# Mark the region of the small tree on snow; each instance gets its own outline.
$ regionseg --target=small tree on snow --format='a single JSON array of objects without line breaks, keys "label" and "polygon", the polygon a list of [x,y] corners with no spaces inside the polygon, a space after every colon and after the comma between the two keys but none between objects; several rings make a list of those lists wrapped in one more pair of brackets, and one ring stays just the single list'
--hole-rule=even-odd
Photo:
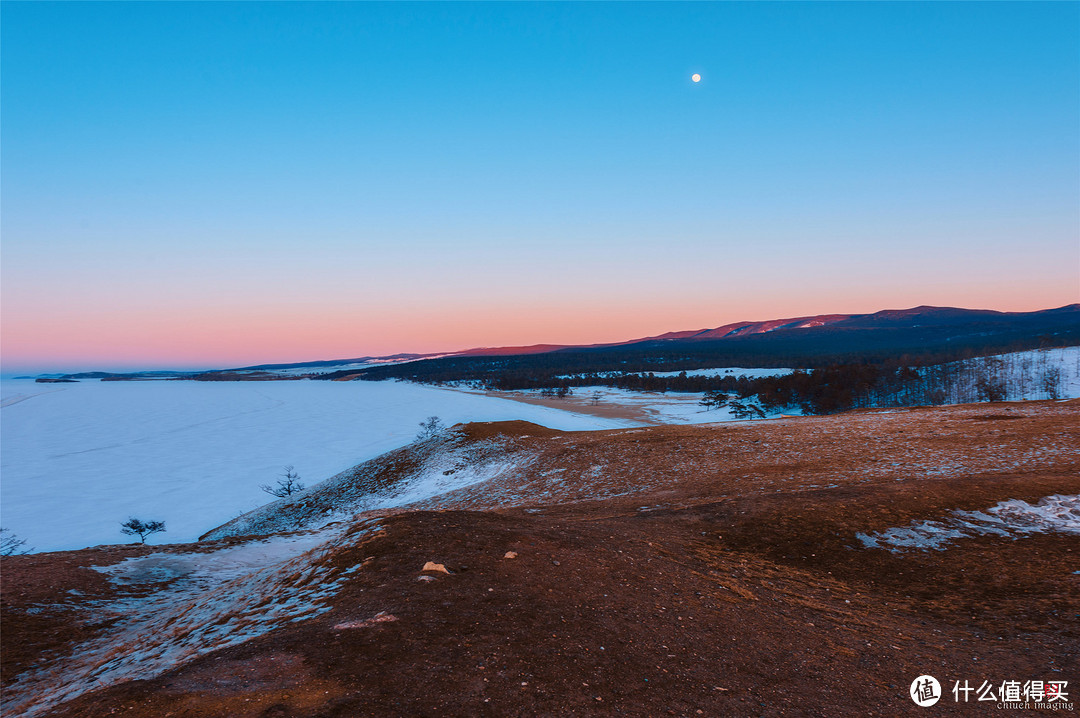
[{"label": "small tree on snow", "polygon": [[421,428],[417,435],[417,440],[423,440],[432,437],[444,429],[443,425],[438,416],[431,416],[419,424]]},{"label": "small tree on snow", "polygon": [[152,534],[165,531],[165,523],[161,521],[149,521],[145,522],[136,518],[129,518],[127,522],[122,523],[122,533],[126,535],[135,535],[139,536],[141,543],[145,544],[146,538]]},{"label": "small tree on snow", "polygon": [[727,394],[720,390],[707,391],[699,402],[699,405],[703,406],[708,410],[718,409],[722,408],[728,404],[730,398]]},{"label": "small tree on snow", "polygon": [[18,538],[10,529],[0,528],[0,556],[24,555],[29,553],[33,550],[23,548],[27,540]]},{"label": "small tree on snow", "polygon": [[260,489],[265,492],[279,498],[284,498],[303,490],[306,486],[299,479],[299,475],[294,471],[294,467],[290,465],[285,467],[285,473],[282,479],[278,479],[277,486],[264,485],[260,485]]},{"label": "small tree on snow", "polygon": [[752,404],[735,401],[728,405],[731,416],[737,419],[747,419],[764,418],[765,414],[760,408]]}]

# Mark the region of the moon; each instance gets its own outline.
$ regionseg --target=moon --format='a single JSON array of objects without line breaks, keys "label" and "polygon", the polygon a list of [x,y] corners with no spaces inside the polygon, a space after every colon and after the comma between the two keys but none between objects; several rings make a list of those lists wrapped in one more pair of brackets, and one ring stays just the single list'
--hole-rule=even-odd
[{"label": "moon", "polygon": [[701,78],[701,74],[695,73],[691,76],[691,80],[696,83],[700,82]]}]

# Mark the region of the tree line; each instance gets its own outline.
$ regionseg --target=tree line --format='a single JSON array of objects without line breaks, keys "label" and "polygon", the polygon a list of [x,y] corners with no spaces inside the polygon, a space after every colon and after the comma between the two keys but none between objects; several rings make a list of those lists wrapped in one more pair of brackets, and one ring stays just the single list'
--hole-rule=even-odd
[{"label": "tree line", "polygon": [[743,400],[754,398],[766,412],[797,408],[807,414],[828,414],[860,408],[933,405],[1006,400],[1028,397],[1060,399],[1070,376],[1080,379],[1080,353],[1076,366],[1064,366],[1046,351],[1010,355],[973,358],[939,364],[913,365],[900,360],[886,363],[857,362],[835,363],[811,369],[796,369],[790,374],[762,377],[730,374],[721,376],[692,375],[685,371],[670,376],[651,372],[595,372],[564,376],[545,376],[518,369],[501,372],[468,383],[475,388],[489,390],[539,390],[546,395],[563,396],[580,387],[603,386],[634,391],[703,393],[706,408],[717,408],[737,399],[731,406],[748,406]]},{"label": "tree line", "polygon": [[1080,378],[1080,366],[1067,366],[1052,360],[1047,351],[1026,354],[986,357],[921,367],[896,365],[848,364],[833,365],[810,372],[798,371],[788,375],[753,379],[751,389],[738,392],[741,399],[753,395],[767,412],[797,407],[807,414],[831,414],[852,409],[894,406],[917,406],[1012,400],[1027,397],[1057,399],[1064,397],[1067,378],[1071,376]]},{"label": "tree line", "polygon": [[[902,329],[848,330],[797,330],[697,342],[649,342],[613,347],[576,348],[531,355],[491,356],[456,356],[324,373],[314,378],[328,380],[354,376],[363,380],[401,379],[423,383],[474,382],[510,389],[568,386],[562,378],[583,375],[639,375],[725,366],[823,368],[836,365],[927,366],[989,355],[1080,344],[1080,327],[1069,327],[1046,333],[1015,332],[961,332],[955,327],[921,327]],[[703,385],[666,382],[667,390],[703,391]],[[648,390],[666,390],[653,379],[626,379]]]}]

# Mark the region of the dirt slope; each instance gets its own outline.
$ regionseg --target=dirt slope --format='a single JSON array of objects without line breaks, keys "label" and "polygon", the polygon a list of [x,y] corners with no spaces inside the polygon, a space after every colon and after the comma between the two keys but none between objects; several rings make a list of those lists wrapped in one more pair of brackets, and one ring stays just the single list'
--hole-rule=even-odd
[{"label": "dirt slope", "polygon": [[[188,654],[173,667],[95,689],[89,682],[62,704],[47,692],[72,676],[87,645],[124,632],[132,619],[121,615],[102,623],[101,605],[123,593],[133,610],[186,580],[173,576],[121,585],[88,568],[148,552],[190,554],[192,547],[114,548],[3,559],[3,665],[6,706],[27,714],[55,716],[216,716],[851,715],[1000,714],[993,704],[954,703],[952,681],[1065,680],[1080,691],[1080,535],[1060,532],[969,532],[938,550],[868,548],[866,538],[929,521],[952,526],[958,511],[983,512],[1001,503],[1080,493],[1080,401],[958,407],[741,424],[565,434],[527,425],[477,425],[355,470],[367,493],[403,491],[394,478],[420,482],[467,461],[497,468],[477,483],[401,506],[365,513],[346,476],[290,507],[287,501],[244,525],[253,529],[289,519],[309,529],[323,526],[331,497],[355,502],[358,514],[334,514],[330,547],[289,559],[306,578],[284,577],[280,586],[332,583],[315,612],[275,621],[246,642]],[[911,680],[926,672],[939,678],[948,695],[932,709],[919,709],[907,695]],[[250,546],[235,537],[202,545],[207,561],[224,550]],[[153,639],[146,635],[121,644],[120,659]],[[62,668],[48,680],[27,681],[50,666]],[[253,587],[277,586],[260,573]],[[429,560],[450,571],[422,571]]]}]

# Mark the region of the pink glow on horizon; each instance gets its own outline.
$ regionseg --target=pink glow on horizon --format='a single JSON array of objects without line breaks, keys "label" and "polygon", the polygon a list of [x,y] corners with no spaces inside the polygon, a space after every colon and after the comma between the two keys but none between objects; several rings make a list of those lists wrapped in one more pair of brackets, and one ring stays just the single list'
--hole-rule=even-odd
[{"label": "pink glow on horizon", "polygon": [[4,318],[3,371],[174,368],[220,368],[268,363],[283,363],[408,353],[454,352],[479,347],[518,346],[537,344],[589,344],[625,341],[674,331],[710,328],[737,321],[752,321],[828,313],[865,313],[925,304],[1011,311],[1032,311],[1070,304],[1076,298],[1043,296],[990,301],[974,292],[967,302],[960,292],[920,298],[884,296],[855,303],[836,297],[820,296],[812,303],[777,294],[740,301],[711,300],[703,295],[683,303],[640,302],[635,306],[606,304],[593,307],[587,314],[567,302],[520,306],[508,303],[480,307],[449,303],[441,306],[368,309],[337,307],[331,310],[292,307],[261,311],[255,308],[215,311],[211,308],[166,311],[130,309],[107,316],[73,307],[50,318]]}]

